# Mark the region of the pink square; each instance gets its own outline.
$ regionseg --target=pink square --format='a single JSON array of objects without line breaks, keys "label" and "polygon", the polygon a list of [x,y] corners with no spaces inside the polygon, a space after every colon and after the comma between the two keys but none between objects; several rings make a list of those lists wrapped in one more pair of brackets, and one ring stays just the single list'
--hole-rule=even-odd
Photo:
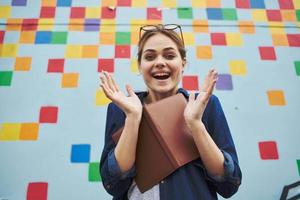
[{"label": "pink square", "polygon": [[101,18],[106,19],[114,19],[116,14],[116,10],[115,8],[103,7],[102,6]]},{"label": "pink square", "polygon": [[130,58],[130,45],[116,45],[115,48],[115,58]]},{"label": "pink square", "polygon": [[275,52],[274,47],[259,47],[259,51],[261,59],[264,60],[276,60],[276,56]]},{"label": "pink square", "polygon": [[160,10],[157,8],[147,8],[147,19],[158,19],[158,20],[162,19],[162,14],[161,10]]},{"label": "pink square", "polygon": [[40,18],[54,18],[55,16],[55,7],[42,7],[41,10],[40,14]]},{"label": "pink square", "polygon": [[5,31],[0,31],[0,43],[2,44],[4,40],[4,37]]},{"label": "pink square", "polygon": [[56,72],[60,73],[64,72],[64,61],[66,60],[62,59],[49,59],[48,63],[48,67],[47,72]]},{"label": "pink square", "polygon": [[260,156],[262,160],[277,160],[279,157],[278,153],[277,144],[275,141],[266,141],[262,142],[259,142],[259,148]]},{"label": "pink square", "polygon": [[37,30],[38,19],[23,19],[22,27],[22,31],[30,31]]},{"label": "pink square", "polygon": [[293,0],[278,0],[280,9],[294,9]]},{"label": "pink square", "polygon": [[212,45],[226,45],[226,40],[225,33],[211,33],[211,41]]},{"label": "pink square", "polygon": [[250,4],[249,0],[235,0],[236,4],[236,8],[250,8]]},{"label": "pink square", "polygon": [[28,184],[27,193],[27,200],[47,200],[48,184],[49,183],[43,182],[33,182],[35,183],[30,183]]},{"label": "pink square", "polygon": [[117,3],[118,6],[126,6],[130,7],[131,5],[131,0],[118,0]]},{"label": "pink square", "polygon": [[48,107],[41,107],[40,111],[39,122],[42,123],[55,123],[57,122],[58,108],[59,107],[50,106],[46,106]]},{"label": "pink square", "polygon": [[182,85],[184,89],[189,90],[199,90],[198,83],[198,76],[183,76],[182,81]]},{"label": "pink square", "polygon": [[113,73],[114,71],[114,59],[98,59],[98,72],[99,72],[105,71]]},{"label": "pink square", "polygon": [[85,16],[85,8],[83,7],[73,7],[72,6],[71,11],[70,17],[73,18],[84,18]]},{"label": "pink square", "polygon": [[281,13],[280,10],[266,10],[267,16],[269,21],[282,21]]},{"label": "pink square", "polygon": [[294,47],[300,47],[300,34],[287,34],[287,38],[288,40],[289,46]]}]

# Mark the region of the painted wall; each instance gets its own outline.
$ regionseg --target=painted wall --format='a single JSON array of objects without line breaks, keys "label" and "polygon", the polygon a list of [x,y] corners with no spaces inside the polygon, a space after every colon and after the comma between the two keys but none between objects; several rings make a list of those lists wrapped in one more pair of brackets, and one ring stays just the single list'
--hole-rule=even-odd
[{"label": "painted wall", "polygon": [[91,0],[87,1],[71,0],[0,0],[0,199],[33,199],[37,196],[41,199],[111,199],[104,190],[98,172],[99,161],[103,144],[106,112],[108,101],[99,87],[99,75],[102,70],[112,72],[122,89],[128,82],[137,90],[145,89],[142,79],[138,74],[136,61],[138,33],[138,26],[148,23],[177,23],[182,25],[187,51],[188,62],[181,85],[188,90],[197,90],[209,68],[215,67],[220,73],[215,92],[221,102],[231,129],[238,153],[243,174],[243,181],[239,191],[232,199],[279,199],[283,186],[299,180],[300,170],[300,141],[299,137],[300,89],[300,0],[175,0],[169,1],[147,0]]}]

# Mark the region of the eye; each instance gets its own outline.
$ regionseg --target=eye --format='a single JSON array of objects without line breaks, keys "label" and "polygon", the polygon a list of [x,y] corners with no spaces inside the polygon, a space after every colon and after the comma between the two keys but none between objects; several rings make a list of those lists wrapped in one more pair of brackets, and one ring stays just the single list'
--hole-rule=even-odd
[{"label": "eye", "polygon": [[155,59],[155,55],[153,54],[146,54],[144,57],[145,60],[150,61],[151,61]]},{"label": "eye", "polygon": [[169,60],[171,60],[175,58],[176,56],[176,55],[172,53],[169,53],[165,55],[165,58]]}]

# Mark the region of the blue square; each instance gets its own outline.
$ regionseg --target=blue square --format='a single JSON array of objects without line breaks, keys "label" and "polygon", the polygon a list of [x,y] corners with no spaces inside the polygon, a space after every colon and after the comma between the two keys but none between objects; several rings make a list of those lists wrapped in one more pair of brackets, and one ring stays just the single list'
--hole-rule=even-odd
[{"label": "blue square", "polygon": [[250,7],[253,8],[260,8],[265,9],[265,7],[264,0],[251,0],[250,3]]},{"label": "blue square", "polygon": [[78,144],[76,145],[72,145],[71,154],[71,162],[74,163],[89,163],[90,161],[90,145],[88,144]]},{"label": "blue square", "polygon": [[57,6],[60,7],[70,7],[72,3],[72,0],[57,0]]},{"label": "blue square", "polygon": [[222,14],[222,10],[218,8],[207,8],[206,11],[207,9],[207,14],[208,20],[219,20],[223,19]]},{"label": "blue square", "polygon": [[35,40],[35,44],[47,44],[51,43],[51,40],[52,32],[48,31],[38,31],[36,34]]}]

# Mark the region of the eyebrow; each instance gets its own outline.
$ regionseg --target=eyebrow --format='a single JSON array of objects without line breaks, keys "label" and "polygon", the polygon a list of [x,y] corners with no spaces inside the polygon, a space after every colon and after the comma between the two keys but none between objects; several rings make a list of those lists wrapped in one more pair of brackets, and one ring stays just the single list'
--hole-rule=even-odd
[{"label": "eyebrow", "polygon": [[[145,49],[147,50],[143,51],[143,53],[148,52],[156,52],[156,50],[152,49]],[[168,48],[164,48],[163,51],[176,50],[172,47],[166,47]]]}]

